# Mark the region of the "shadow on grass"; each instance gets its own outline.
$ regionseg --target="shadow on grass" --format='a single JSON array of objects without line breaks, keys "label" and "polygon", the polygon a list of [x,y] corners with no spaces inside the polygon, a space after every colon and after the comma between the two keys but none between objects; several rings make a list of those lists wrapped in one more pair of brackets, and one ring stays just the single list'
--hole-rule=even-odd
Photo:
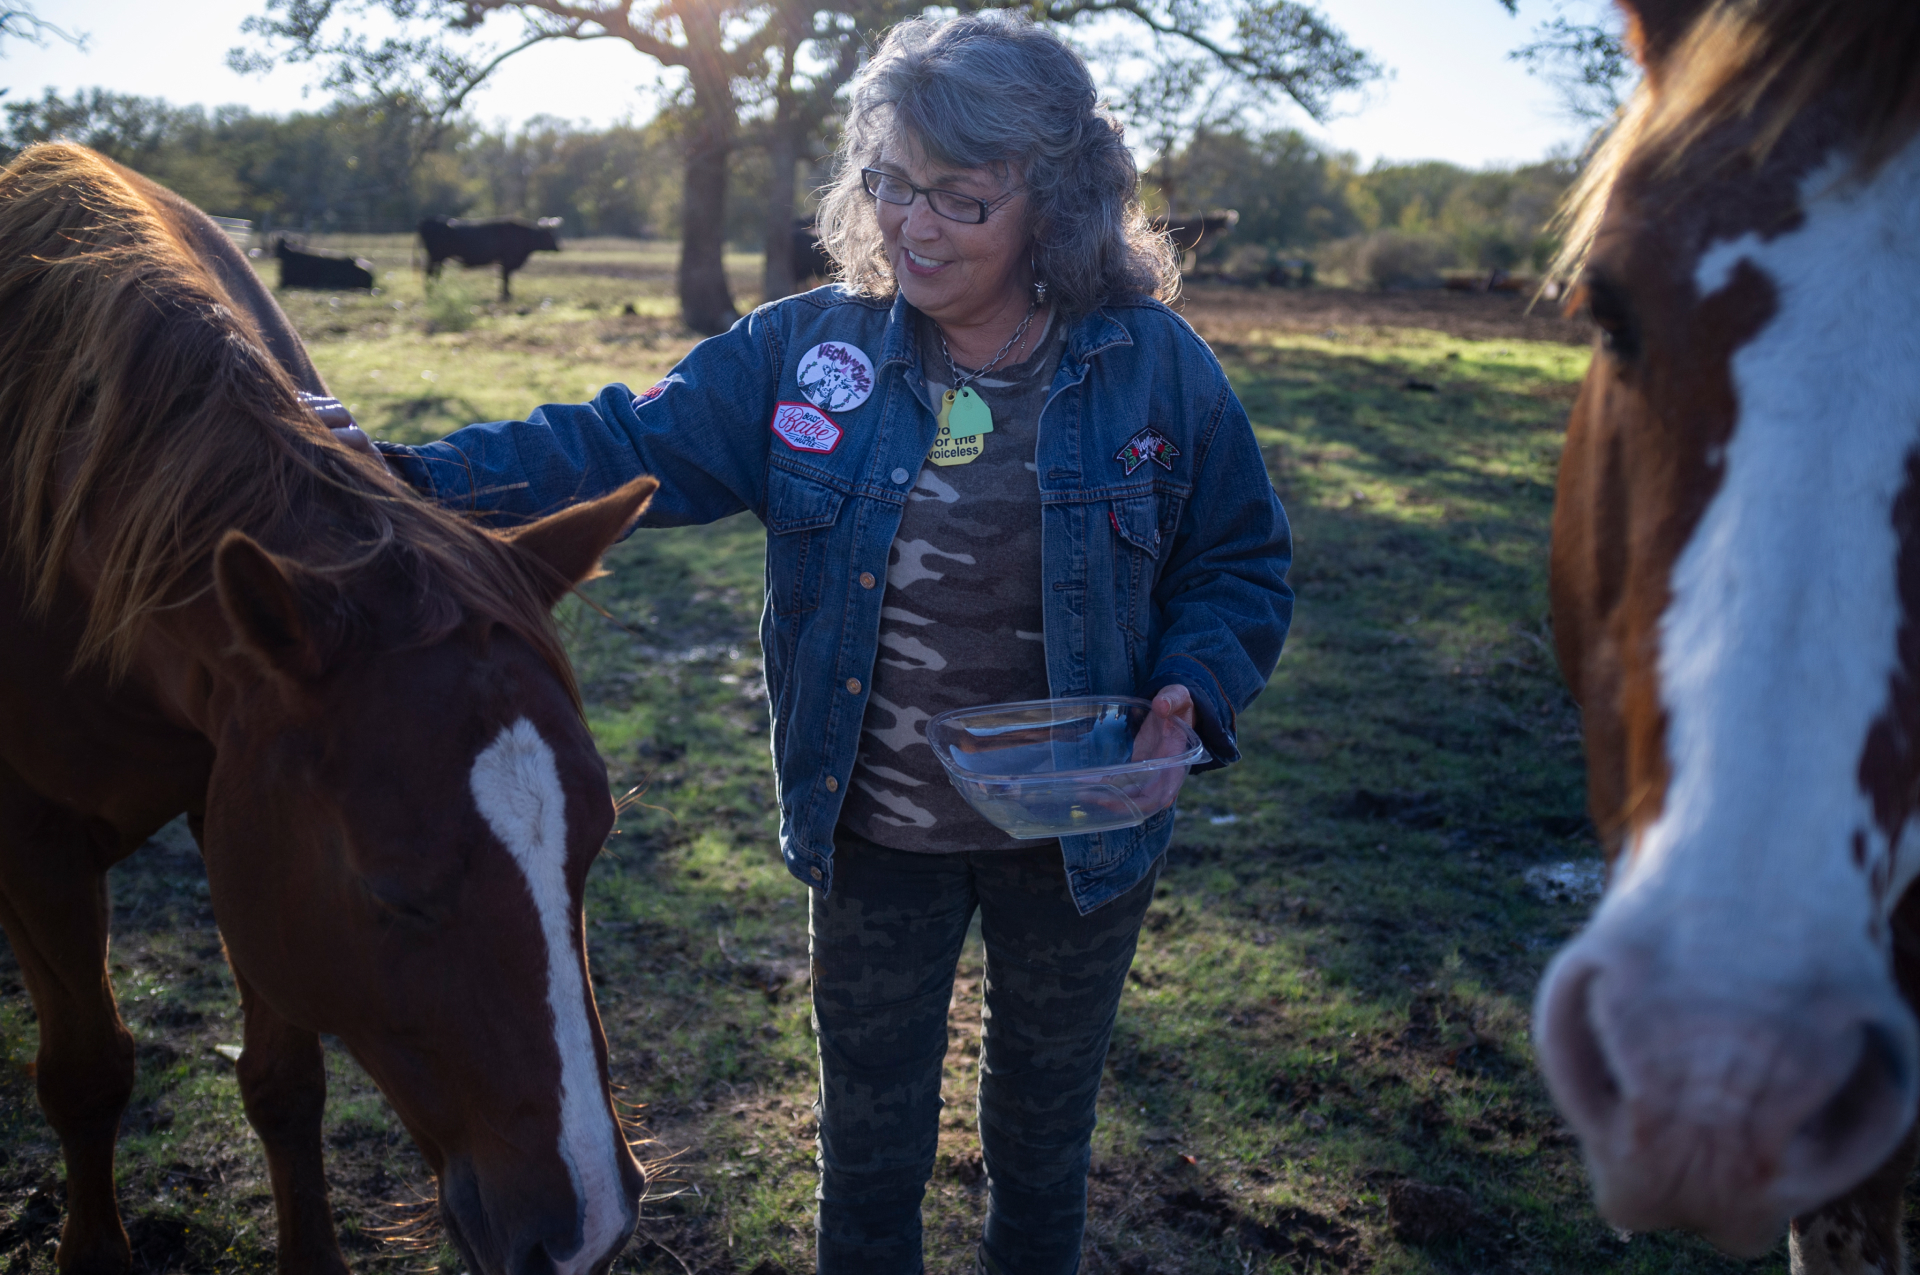
[{"label": "shadow on grass", "polygon": [[360,424],[373,436],[385,440],[418,445],[436,439],[452,430],[487,418],[481,408],[466,398],[445,394],[425,394],[415,396],[390,399],[380,404],[375,415]]}]

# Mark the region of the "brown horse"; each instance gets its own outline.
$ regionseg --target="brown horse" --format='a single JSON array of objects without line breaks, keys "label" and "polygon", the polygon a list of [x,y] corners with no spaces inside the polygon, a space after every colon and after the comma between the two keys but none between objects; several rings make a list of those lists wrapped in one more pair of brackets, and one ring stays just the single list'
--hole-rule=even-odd
[{"label": "brown horse", "polygon": [[1629,0],[1626,6],[1646,82],[1578,192],[1571,254],[1603,339],[1570,420],[1553,529],[1552,604],[1561,665],[1584,710],[1591,811],[1610,847],[1610,888],[1587,929],[1557,957],[1540,990],[1534,1030],[1549,1087],[1584,1143],[1602,1212],[1624,1228],[1692,1227],[1735,1252],[1763,1250],[1790,1218],[1795,1272],[1904,1272],[1900,1192],[1913,1162],[1920,1047],[1914,1010],[1920,977],[1920,809],[1920,7],[1911,0]]},{"label": "brown horse", "polygon": [[386,1093],[438,1177],[445,1225],[476,1272],[602,1272],[632,1231],[641,1179],[609,1103],[604,1043],[585,970],[582,882],[612,820],[604,769],[592,747],[548,610],[639,511],[651,480],[504,536],[486,533],[413,497],[371,461],[337,444],[296,394],[324,389],[277,308],[215,226],[169,193],[75,146],[34,147],[0,175],[0,916],[39,1015],[38,1096],[66,1156],[68,1212],[57,1256],[62,1272],[126,1272],[131,1258],[113,1194],[113,1143],[133,1083],[134,1049],[107,982],[107,869],[182,811],[198,839],[246,1022],[238,1075],[246,1111],[264,1144],[278,1214],[280,1270],[343,1273],[321,1165],[322,1033],[336,1034]]}]

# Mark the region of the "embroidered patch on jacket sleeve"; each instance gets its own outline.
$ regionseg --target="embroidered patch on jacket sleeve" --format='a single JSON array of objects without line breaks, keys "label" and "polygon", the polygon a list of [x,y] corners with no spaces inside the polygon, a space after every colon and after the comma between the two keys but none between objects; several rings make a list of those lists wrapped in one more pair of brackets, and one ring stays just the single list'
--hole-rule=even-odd
[{"label": "embroidered patch on jacket sleeve", "polygon": [[782,402],[777,405],[771,424],[772,431],[790,447],[799,451],[824,454],[832,452],[842,437],[842,429],[825,414],[807,403]]},{"label": "embroidered patch on jacket sleeve", "polygon": [[660,396],[670,385],[684,383],[682,377],[678,374],[671,374],[634,397],[632,403],[633,408],[637,410],[642,404],[650,401]]},{"label": "embroidered patch on jacket sleeve", "polygon": [[1157,430],[1150,427],[1137,432],[1115,455],[1114,459],[1123,464],[1127,475],[1131,475],[1140,465],[1150,460],[1169,471],[1173,468],[1172,460],[1181,454],[1171,440]]}]

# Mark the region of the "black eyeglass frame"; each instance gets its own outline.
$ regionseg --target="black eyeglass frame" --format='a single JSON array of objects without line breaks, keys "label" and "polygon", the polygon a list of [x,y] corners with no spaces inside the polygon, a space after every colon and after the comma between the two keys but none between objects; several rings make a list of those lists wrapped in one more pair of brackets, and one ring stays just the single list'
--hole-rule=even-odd
[{"label": "black eyeglass frame", "polygon": [[[878,201],[901,207],[910,207],[916,198],[935,194],[976,205],[979,210],[979,217],[972,221],[942,211],[929,197],[927,206],[937,215],[961,224],[983,224],[993,212],[1017,195],[1018,191],[1012,191],[991,202],[946,189],[920,187],[898,174],[868,167],[862,169],[863,184],[869,195]],[[874,188],[877,181],[899,182],[908,187],[911,193],[907,201],[886,199]]]}]

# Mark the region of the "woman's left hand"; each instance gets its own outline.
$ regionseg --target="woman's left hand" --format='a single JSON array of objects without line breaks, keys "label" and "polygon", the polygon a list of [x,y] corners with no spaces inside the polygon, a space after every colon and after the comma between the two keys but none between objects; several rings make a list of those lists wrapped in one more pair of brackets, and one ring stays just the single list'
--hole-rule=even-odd
[{"label": "woman's left hand", "polygon": [[1195,709],[1190,691],[1184,685],[1174,684],[1161,689],[1152,700],[1152,714],[1136,738],[1135,758],[1148,758],[1172,755],[1184,751],[1187,746],[1181,732],[1172,729],[1171,722],[1178,720],[1189,729],[1194,727]]},{"label": "woman's left hand", "polygon": [[[1177,721],[1189,729],[1193,728],[1195,711],[1190,691],[1184,685],[1174,684],[1161,689],[1154,697],[1149,715],[1136,734],[1131,756],[1136,761],[1179,755],[1188,748],[1186,733],[1172,725]],[[1146,779],[1136,798],[1142,810],[1153,812],[1172,805],[1188,772],[1186,767],[1158,771]]]}]

